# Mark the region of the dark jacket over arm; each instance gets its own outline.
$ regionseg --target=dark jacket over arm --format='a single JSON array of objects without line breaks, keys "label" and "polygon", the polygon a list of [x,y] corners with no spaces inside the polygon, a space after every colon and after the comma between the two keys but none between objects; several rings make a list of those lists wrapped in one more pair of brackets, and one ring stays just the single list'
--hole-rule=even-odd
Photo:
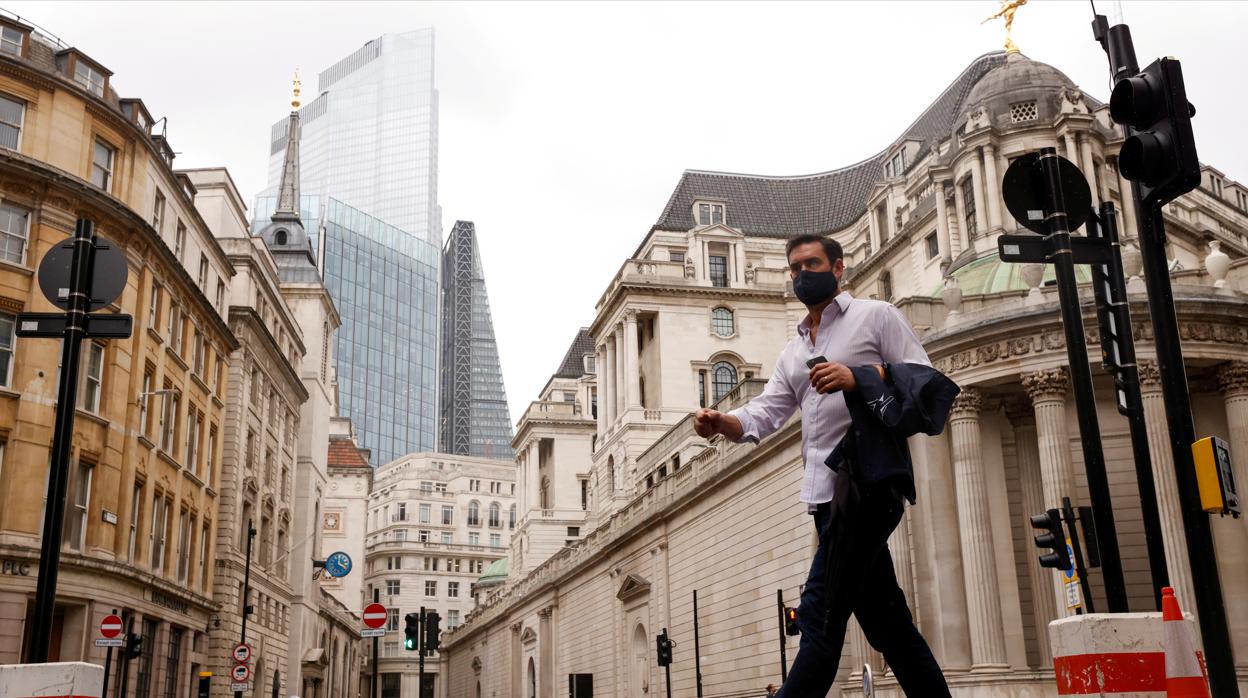
[{"label": "dark jacket over arm", "polygon": [[858,389],[844,394],[852,421],[849,431],[825,461],[834,471],[846,464],[858,482],[872,483],[894,478],[904,483],[902,494],[913,504],[916,498],[912,463],[905,439],[919,432],[937,436],[943,429],[954,400],[961,389],[943,374],[930,366],[905,363],[886,365],[886,378],[881,378],[876,367],[851,367]]}]

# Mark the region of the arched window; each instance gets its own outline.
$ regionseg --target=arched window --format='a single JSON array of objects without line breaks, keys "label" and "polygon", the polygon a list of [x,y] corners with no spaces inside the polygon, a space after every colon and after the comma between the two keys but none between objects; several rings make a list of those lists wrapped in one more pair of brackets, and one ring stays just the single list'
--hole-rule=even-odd
[{"label": "arched window", "polygon": [[879,281],[879,287],[880,299],[886,301],[891,301],[893,293],[891,274],[886,271],[881,274]]},{"label": "arched window", "polygon": [[468,526],[480,526],[480,504],[476,500],[470,501],[468,512]]},{"label": "arched window", "polygon": [[734,315],[731,309],[723,307],[719,307],[712,310],[711,327],[714,334],[723,337],[731,336],[735,331]]},{"label": "arched window", "polygon": [[716,363],[713,367],[713,381],[712,385],[713,395],[713,402],[719,400],[730,391],[737,384],[737,372],[735,368],[727,362],[722,361]]},{"label": "arched window", "polygon": [[283,246],[287,244],[287,231],[283,229],[276,231],[275,238],[275,244],[279,246]]},{"label": "arched window", "polygon": [[501,509],[498,503],[495,502],[490,504],[488,511],[488,525],[492,528],[501,528]]},{"label": "arched window", "polygon": [[509,529],[514,529],[516,525],[517,517],[517,509],[515,504],[511,504],[509,511]]},{"label": "arched window", "polygon": [[608,487],[608,492],[613,493],[615,489],[615,462],[613,456],[609,456],[607,465]]}]

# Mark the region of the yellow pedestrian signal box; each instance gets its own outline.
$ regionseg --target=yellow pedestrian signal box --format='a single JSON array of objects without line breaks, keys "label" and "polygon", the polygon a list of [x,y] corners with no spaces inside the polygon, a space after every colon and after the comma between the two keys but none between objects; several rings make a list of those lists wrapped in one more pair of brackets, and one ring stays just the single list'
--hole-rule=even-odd
[{"label": "yellow pedestrian signal box", "polygon": [[1207,437],[1194,443],[1192,447],[1193,457],[1201,499],[1202,509],[1208,513],[1229,514],[1237,518],[1242,512],[1240,501],[1233,475],[1229,446],[1225,441],[1217,437]]}]

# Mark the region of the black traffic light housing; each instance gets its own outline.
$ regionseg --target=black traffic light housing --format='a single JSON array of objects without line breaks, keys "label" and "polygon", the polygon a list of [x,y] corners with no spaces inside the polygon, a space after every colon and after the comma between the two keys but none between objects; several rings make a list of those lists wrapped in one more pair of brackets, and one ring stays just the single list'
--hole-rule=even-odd
[{"label": "black traffic light housing", "polygon": [[418,649],[419,643],[419,629],[420,617],[418,613],[407,613],[404,618],[405,622],[404,635],[405,633],[404,648],[408,651],[414,651]]},{"label": "black traffic light housing", "polygon": [[793,607],[785,607],[784,614],[785,634],[791,636],[795,636],[801,634],[797,622],[797,608]]},{"label": "black traffic light housing", "polygon": [[667,636],[667,630],[665,627],[662,632],[656,636],[656,650],[658,666],[663,667],[669,666],[672,662],[672,649],[675,643]]},{"label": "black traffic light housing", "polygon": [[1110,116],[1116,123],[1128,125],[1136,130],[1124,141],[1119,154],[1119,167],[1124,177],[1137,183],[1143,202],[1155,205],[1163,204],[1197,187],[1200,182],[1200,169],[1191,123],[1195,110],[1187,100],[1180,61],[1170,58],[1160,58],[1132,77],[1122,79],[1113,89],[1110,102]]},{"label": "black traffic light housing", "polygon": [[1050,549],[1051,552],[1038,556],[1041,566],[1066,571],[1071,570],[1073,566],[1068,552],[1059,509],[1049,509],[1046,513],[1030,517],[1031,527],[1045,532],[1034,537],[1035,545],[1042,549]]},{"label": "black traffic light housing", "polygon": [[143,651],[142,644],[142,635],[134,633],[129,633],[127,637],[123,655],[124,659],[132,659],[140,657]]},{"label": "black traffic light housing", "polygon": [[436,611],[428,610],[425,615],[424,628],[425,637],[424,640],[424,649],[426,652],[437,651],[440,645],[440,616]]}]

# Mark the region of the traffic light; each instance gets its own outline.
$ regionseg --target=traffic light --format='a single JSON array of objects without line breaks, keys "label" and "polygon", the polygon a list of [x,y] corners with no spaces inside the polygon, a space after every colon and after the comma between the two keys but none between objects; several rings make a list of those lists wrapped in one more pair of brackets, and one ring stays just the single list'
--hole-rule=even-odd
[{"label": "traffic light", "polygon": [[784,610],[785,634],[791,636],[795,636],[801,634],[797,622],[797,608],[793,607],[786,607]]},{"label": "traffic light", "polygon": [[142,653],[142,636],[135,633],[129,633],[127,637],[124,652],[124,659],[131,659],[138,658]]},{"label": "traffic light", "polygon": [[667,636],[667,630],[665,627],[662,632],[656,636],[656,643],[658,666],[663,667],[669,666],[672,662],[672,649],[675,643]]},{"label": "traffic light", "polygon": [[1137,183],[1143,200],[1152,205],[1163,204],[1197,187],[1200,182],[1200,169],[1191,123],[1195,110],[1187,100],[1180,61],[1170,58],[1161,58],[1145,68],[1136,75],[1122,80],[1114,87],[1110,102],[1110,115],[1115,122],[1128,125],[1137,130],[1123,142],[1119,156],[1119,166],[1123,176]]},{"label": "traffic light", "polygon": [[420,617],[418,613],[409,613],[405,615],[405,627],[404,631],[405,635],[404,648],[408,651],[414,651],[418,649],[419,637],[419,629]]},{"label": "traffic light", "polygon": [[1072,566],[1062,528],[1061,516],[1057,509],[1049,509],[1045,514],[1035,515],[1030,518],[1030,523],[1033,528],[1046,531],[1034,537],[1035,545],[1042,549],[1051,549],[1052,552],[1040,555],[1039,559],[1041,566],[1053,568],[1064,571],[1072,570]]},{"label": "traffic light", "polygon": [[425,615],[424,629],[425,637],[424,650],[427,652],[435,651],[439,648],[440,638],[440,616],[436,611],[428,610]]}]

